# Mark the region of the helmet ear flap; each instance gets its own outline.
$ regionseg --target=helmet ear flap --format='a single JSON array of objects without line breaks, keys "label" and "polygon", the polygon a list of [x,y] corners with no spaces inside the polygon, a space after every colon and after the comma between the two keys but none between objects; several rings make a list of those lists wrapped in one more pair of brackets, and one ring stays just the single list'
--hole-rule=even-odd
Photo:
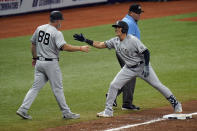
[{"label": "helmet ear flap", "polygon": [[121,32],[123,33],[127,33],[128,31],[128,29],[124,28],[122,28]]}]

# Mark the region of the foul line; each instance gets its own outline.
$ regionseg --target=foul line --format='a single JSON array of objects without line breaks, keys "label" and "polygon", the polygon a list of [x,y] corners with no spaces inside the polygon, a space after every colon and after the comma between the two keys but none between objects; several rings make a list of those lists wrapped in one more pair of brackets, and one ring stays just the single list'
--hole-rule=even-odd
[{"label": "foul line", "polygon": [[[168,120],[163,118],[160,118],[152,120],[146,122],[135,124],[123,126],[116,128],[108,129],[103,131],[116,131],[124,129],[138,126],[142,125],[151,124],[149,123],[154,123],[165,120]],[[195,113],[188,114],[191,115],[197,115],[197,112],[193,112]]]},{"label": "foul line", "polygon": [[166,120],[164,118],[160,118],[158,119],[149,121],[142,123],[135,124],[131,125],[121,126],[123,127],[116,128],[105,130],[106,131],[115,131],[127,128],[136,127],[137,126],[144,125],[157,122],[164,120]]}]

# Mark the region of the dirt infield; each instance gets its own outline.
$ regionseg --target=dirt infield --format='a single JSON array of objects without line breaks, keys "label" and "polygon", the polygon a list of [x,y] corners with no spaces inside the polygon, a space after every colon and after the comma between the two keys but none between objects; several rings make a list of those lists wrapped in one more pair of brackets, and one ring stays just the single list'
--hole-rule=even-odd
[{"label": "dirt infield", "polygon": [[[105,24],[109,24],[124,17],[128,10],[129,6],[131,2],[118,4],[110,5],[101,5],[97,6],[76,8],[63,10],[62,11],[64,15],[65,19],[62,26],[62,30],[86,27]],[[168,107],[164,107],[136,112],[132,112],[126,115],[119,116],[111,118],[102,118],[97,120],[79,123],[70,125],[66,125],[61,127],[46,129],[43,131],[90,131],[101,130],[118,127],[128,124],[134,124],[143,122],[155,119],[160,118],[164,115],[172,113],[172,109],[169,105]],[[48,22],[48,16],[49,12],[40,13],[28,14],[19,16],[1,17],[0,20],[0,39],[19,36],[31,35],[37,26]],[[190,13],[193,12],[197,12],[197,0],[172,0],[168,2],[141,2],[142,7],[145,12],[141,18],[143,19],[154,18],[173,15]],[[155,131],[161,130],[160,131],[197,131],[197,116],[194,116],[193,119],[183,120],[169,120],[157,122],[152,124],[135,127],[128,129],[123,129],[130,131],[142,131],[146,130]],[[197,101],[191,101],[183,104],[184,113],[190,113],[197,112]],[[186,20],[193,21],[197,21],[197,17],[180,20],[182,21]]]},{"label": "dirt infield", "polygon": [[[162,107],[155,109],[146,110],[142,111],[134,111],[129,114],[124,115],[111,118],[102,118],[97,120],[79,123],[60,127],[47,129],[43,131],[96,131],[109,129],[127,125],[140,123],[160,118],[164,115],[173,113],[172,109],[169,105],[168,107]],[[192,119],[182,120],[166,120],[155,123],[154,123],[147,125],[143,125],[127,129],[124,129],[124,131],[175,131],[196,131],[197,127],[197,115],[194,115]],[[182,113],[190,113],[197,112],[197,101],[189,101],[191,102],[183,103],[183,108],[184,112]]]}]

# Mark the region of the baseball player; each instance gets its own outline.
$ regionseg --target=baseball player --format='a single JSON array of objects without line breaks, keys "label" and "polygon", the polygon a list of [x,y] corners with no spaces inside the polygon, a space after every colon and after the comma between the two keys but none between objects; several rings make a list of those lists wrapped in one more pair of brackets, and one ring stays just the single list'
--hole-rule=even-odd
[{"label": "baseball player", "polygon": [[175,97],[169,89],[160,82],[152,67],[149,63],[150,58],[150,54],[149,51],[145,45],[138,39],[135,36],[127,34],[128,30],[128,26],[126,22],[122,21],[117,21],[116,24],[115,24],[111,26],[115,28],[115,31],[116,37],[112,38],[111,39],[104,42],[93,41],[85,38],[82,34],[77,34],[73,35],[74,39],[79,41],[84,42],[96,48],[101,48],[99,49],[106,48],[110,49],[114,48],[115,50],[125,63],[124,67],[118,73],[110,84],[110,87],[108,91],[108,95],[107,97],[105,109],[103,112],[97,113],[98,118],[99,117],[112,117],[113,115],[113,111],[112,107],[118,91],[120,89],[130,80],[135,77],[139,77],[144,80],[157,90],[171,103],[173,107],[175,112],[182,112],[182,108],[181,103],[177,101]]},{"label": "baseball player", "polygon": [[[131,34],[135,36],[140,40],[140,30],[137,23],[140,19],[141,13],[144,12],[141,8],[141,5],[139,4],[132,4],[129,9],[128,14],[121,20],[127,23],[129,28],[128,30],[128,34]],[[123,92],[123,99],[122,110],[140,110],[140,107],[134,105],[133,102],[134,89],[135,89],[136,78],[133,78],[119,90],[117,96],[122,92]],[[119,63],[122,69],[122,66],[123,68],[125,64],[124,62],[118,54],[117,52],[116,54],[117,58]],[[116,99],[113,104],[113,106],[117,106],[117,104]]]},{"label": "baseball player", "polygon": [[32,119],[32,117],[27,113],[29,109],[41,88],[45,85],[47,81],[49,81],[53,92],[55,97],[62,112],[62,115],[64,119],[76,119],[80,117],[80,115],[78,114],[72,113],[66,102],[63,90],[62,80],[62,76],[58,61],[59,61],[59,52],[62,51],[67,51],[72,52],[77,51],[88,52],[90,47],[86,46],[73,46],[65,42],[62,32],[61,32],[57,29],[60,29],[61,25],[61,21],[63,20],[63,16],[61,12],[59,11],[52,11],[50,14],[50,20],[49,24],[45,24],[38,27],[34,33],[31,39],[32,45],[31,50],[33,58],[33,60],[32,65],[35,66],[34,81],[33,85],[32,86],[26,95],[22,104],[16,113],[21,117],[25,119]]}]

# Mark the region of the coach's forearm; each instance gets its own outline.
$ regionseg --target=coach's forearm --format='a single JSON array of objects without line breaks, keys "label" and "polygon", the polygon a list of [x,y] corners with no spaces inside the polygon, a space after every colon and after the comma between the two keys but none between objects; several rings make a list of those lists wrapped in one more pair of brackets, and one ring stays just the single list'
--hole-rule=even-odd
[{"label": "coach's forearm", "polygon": [[67,44],[65,44],[62,48],[62,50],[72,52],[77,51],[81,51],[81,46],[74,46]]}]

